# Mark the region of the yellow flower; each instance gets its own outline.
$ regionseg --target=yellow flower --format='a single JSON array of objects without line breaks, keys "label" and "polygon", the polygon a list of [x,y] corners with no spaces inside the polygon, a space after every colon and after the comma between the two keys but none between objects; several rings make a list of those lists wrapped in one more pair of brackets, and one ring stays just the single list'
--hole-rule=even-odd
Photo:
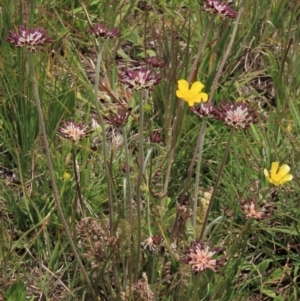
[{"label": "yellow flower", "polygon": [[62,179],[66,181],[70,179],[71,178],[71,174],[67,172],[65,172],[62,178]]},{"label": "yellow flower", "polygon": [[290,168],[288,165],[284,164],[283,165],[279,167],[279,162],[273,162],[271,166],[271,168],[270,175],[267,169],[264,169],[264,173],[266,177],[266,178],[270,183],[276,185],[274,186],[278,186],[292,180],[294,178],[293,177],[290,173],[289,175]]},{"label": "yellow flower", "polygon": [[177,97],[182,99],[187,102],[188,102],[189,106],[193,106],[195,103],[206,102],[208,99],[208,94],[204,93],[201,93],[201,91],[204,87],[204,85],[199,81],[194,82],[189,90],[189,85],[187,81],[183,79],[182,79],[178,81],[178,89],[176,92]]}]

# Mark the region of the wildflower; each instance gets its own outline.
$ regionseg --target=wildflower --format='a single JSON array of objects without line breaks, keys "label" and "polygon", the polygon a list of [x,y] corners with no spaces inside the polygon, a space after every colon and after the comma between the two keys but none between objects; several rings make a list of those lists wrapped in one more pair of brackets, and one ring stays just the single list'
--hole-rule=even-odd
[{"label": "wildflower", "polygon": [[223,265],[224,258],[214,259],[213,258],[214,255],[221,252],[221,248],[210,248],[210,244],[199,241],[201,240],[197,240],[192,242],[190,247],[188,247],[184,253],[187,256],[181,260],[185,263],[191,265],[192,270],[197,273],[202,272],[205,270],[209,269],[216,272],[217,268]]},{"label": "wildflower", "polygon": [[149,249],[150,253],[151,252],[155,251],[156,247],[157,246],[161,245],[162,241],[163,243],[163,238],[159,235],[152,235],[145,239],[141,244],[144,249],[144,250]]},{"label": "wildflower", "polygon": [[289,175],[290,167],[286,164],[284,164],[279,167],[279,162],[273,162],[271,166],[271,170],[269,175],[269,171],[266,169],[264,169],[264,173],[266,178],[270,183],[276,185],[274,186],[278,186],[292,180],[294,178],[293,177],[290,173]]},{"label": "wildflower", "polygon": [[253,200],[254,199],[250,199],[248,204],[243,202],[240,203],[241,209],[243,210],[246,219],[251,218],[251,217],[258,220],[263,218],[267,217],[267,214],[265,214],[265,210],[263,209],[261,209],[255,208],[255,204]]},{"label": "wildflower", "polygon": [[120,127],[124,126],[127,122],[130,115],[130,113],[132,110],[132,108],[128,108],[127,110],[119,108],[118,108],[116,113],[111,114],[107,119],[107,123],[112,125],[116,127]]},{"label": "wildflower", "polygon": [[62,123],[62,124],[58,129],[58,131],[61,135],[63,138],[71,140],[74,142],[75,142],[82,139],[92,132],[91,128],[89,126],[85,126],[83,122],[76,122],[70,121],[66,121]]},{"label": "wildflower", "polygon": [[238,128],[247,129],[250,125],[252,123],[256,123],[257,114],[255,109],[251,108],[249,104],[245,104],[241,102],[236,103],[238,104],[227,103],[223,102],[219,108],[215,108],[214,111],[215,118],[216,118],[225,122],[225,124],[233,128],[240,129]]},{"label": "wildflower", "polygon": [[124,163],[121,168],[122,172],[126,173],[130,173],[132,170],[131,166],[127,165],[129,164]]},{"label": "wildflower", "polygon": [[54,39],[48,38],[46,36],[47,31],[41,28],[26,29],[23,25],[19,27],[19,32],[17,33],[18,32],[9,31],[9,36],[4,40],[13,44],[17,47],[27,47],[28,50],[34,53],[36,52],[36,47],[39,47],[41,51],[44,51],[44,46],[48,43],[53,43]]},{"label": "wildflower", "polygon": [[189,84],[186,80],[182,79],[178,81],[178,89],[176,92],[177,97],[181,98],[182,99],[187,102],[188,102],[189,106],[193,106],[195,103],[206,102],[208,99],[208,95],[200,91],[204,88],[204,85],[199,81],[194,82],[189,90]]},{"label": "wildflower", "polygon": [[63,174],[62,178],[65,182],[66,181],[70,180],[71,176],[71,174],[67,172],[64,172],[64,176]]},{"label": "wildflower", "polygon": [[136,67],[138,68],[133,68],[127,69],[123,72],[119,73],[119,77],[121,82],[127,86],[129,88],[135,90],[147,89],[152,90],[154,85],[156,85],[160,83],[162,79],[158,73],[153,73],[151,70],[144,67]]},{"label": "wildflower", "polygon": [[164,67],[167,64],[163,61],[160,61],[156,58],[158,57],[148,57],[146,60],[147,63],[150,67],[155,68],[160,68],[160,69]]},{"label": "wildflower", "polygon": [[212,104],[208,103],[199,103],[201,104],[190,107],[190,111],[197,115],[199,117],[207,117],[211,118],[214,117],[214,106]]},{"label": "wildflower", "polygon": [[150,135],[150,141],[153,143],[160,143],[164,140],[163,139],[161,135],[158,131],[153,131]]},{"label": "wildflower", "polygon": [[206,1],[202,4],[199,4],[202,6],[202,10],[209,13],[216,14],[223,18],[227,17],[232,18],[236,18],[237,14],[237,12],[232,9],[229,4],[229,3],[216,0],[204,0]]},{"label": "wildflower", "polygon": [[122,34],[120,32],[117,28],[113,28],[110,30],[103,24],[97,24],[95,25],[90,27],[87,31],[89,33],[93,35],[97,38],[101,37],[105,39],[111,39],[117,37],[118,37]]}]

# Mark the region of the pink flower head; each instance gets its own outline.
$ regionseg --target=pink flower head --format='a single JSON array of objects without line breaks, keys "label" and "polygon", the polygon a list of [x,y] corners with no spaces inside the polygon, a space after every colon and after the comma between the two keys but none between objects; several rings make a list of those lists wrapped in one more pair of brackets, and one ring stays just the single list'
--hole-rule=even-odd
[{"label": "pink flower head", "polygon": [[155,73],[151,70],[144,67],[137,67],[135,68],[129,68],[119,74],[120,81],[124,84],[129,88],[135,90],[147,89],[152,90],[154,85],[156,85],[160,83],[162,79],[158,73]]},{"label": "pink flower head", "polygon": [[258,220],[268,217],[268,214],[265,214],[265,209],[256,207],[254,202],[253,199],[250,199],[248,203],[242,202],[241,201],[240,206],[245,215],[245,217],[246,219],[251,218]]},{"label": "pink flower head", "polygon": [[202,6],[202,10],[209,13],[216,14],[222,17],[223,18],[227,17],[230,18],[236,18],[237,14],[237,12],[232,9],[229,4],[229,3],[221,1],[215,0],[204,0],[206,1],[202,4],[199,4]]},{"label": "pink flower head", "polygon": [[60,127],[59,126],[58,131],[63,138],[71,140],[74,142],[81,140],[92,132],[90,126],[85,126],[83,122],[75,122],[71,120],[69,121],[64,121]]},{"label": "pink flower head", "polygon": [[192,242],[190,247],[188,247],[184,253],[187,256],[181,260],[185,263],[191,265],[192,270],[197,273],[202,272],[205,270],[209,269],[216,272],[217,268],[223,266],[223,262],[226,258],[221,258],[217,259],[213,258],[217,254],[223,251],[219,248],[210,248],[210,243],[205,243],[199,240],[195,240],[197,241]]},{"label": "pink flower head", "polygon": [[242,128],[243,129],[247,129],[250,125],[252,123],[256,123],[257,115],[256,110],[252,108],[251,108],[249,104],[244,104],[243,102],[239,102],[236,104],[223,102],[219,108],[215,108],[214,111],[215,118],[223,121],[227,126],[232,127],[238,129]]},{"label": "pink flower head", "polygon": [[47,31],[41,28],[26,29],[23,25],[19,27],[19,32],[17,33],[18,32],[9,31],[9,36],[4,40],[11,43],[20,48],[23,47],[27,47],[28,50],[34,53],[36,52],[36,47],[39,47],[41,51],[44,51],[44,46],[49,43],[53,43],[54,40],[52,38],[48,38],[46,37]]},{"label": "pink flower head", "polygon": [[105,39],[111,39],[117,37],[118,37],[122,34],[120,32],[117,28],[113,28],[109,30],[108,29],[104,24],[97,24],[95,25],[90,27],[87,31],[89,33],[93,35],[97,38],[101,37]]}]

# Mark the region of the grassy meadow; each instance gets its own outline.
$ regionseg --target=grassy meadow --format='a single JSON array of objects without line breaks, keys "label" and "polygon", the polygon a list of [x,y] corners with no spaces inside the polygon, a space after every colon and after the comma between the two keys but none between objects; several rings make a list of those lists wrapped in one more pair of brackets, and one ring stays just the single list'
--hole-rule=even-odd
[{"label": "grassy meadow", "polygon": [[300,4],[298,0],[235,0],[231,1],[193,0],[98,0],[90,1],[64,0],[1,0],[0,5],[0,296],[0,301],[62,301],[172,301],[300,301]]}]

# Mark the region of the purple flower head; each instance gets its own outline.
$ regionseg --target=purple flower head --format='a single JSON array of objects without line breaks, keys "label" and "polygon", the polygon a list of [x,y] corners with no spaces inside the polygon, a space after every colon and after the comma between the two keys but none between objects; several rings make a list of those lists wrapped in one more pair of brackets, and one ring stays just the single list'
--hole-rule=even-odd
[{"label": "purple flower head", "polygon": [[166,64],[167,63],[163,61],[159,61],[155,56],[153,57],[148,57],[146,60],[146,62],[150,67],[155,68],[161,68],[159,69],[163,68]]},{"label": "purple flower head", "polygon": [[253,199],[250,199],[249,202],[241,202],[240,205],[241,208],[244,213],[246,219],[251,218],[253,218],[257,220],[263,219],[269,217],[270,215],[265,213],[265,209],[263,208],[258,208],[258,206],[256,206]]},{"label": "purple flower head", "polygon": [[41,28],[26,29],[23,25],[19,27],[19,32],[17,33],[18,32],[9,31],[9,36],[4,40],[11,43],[20,48],[23,47],[27,47],[28,50],[34,53],[36,52],[36,47],[39,47],[41,51],[44,51],[44,46],[49,43],[53,43],[55,41],[51,38],[46,38],[47,31]]},{"label": "purple flower head", "polygon": [[69,121],[64,121],[58,129],[58,131],[63,138],[66,139],[71,140],[74,142],[78,141],[89,135],[92,131],[90,127],[91,126],[85,126],[83,122],[75,122],[71,120]]},{"label": "purple flower head", "polygon": [[199,240],[197,240],[192,242],[190,247],[187,247],[185,253],[184,251],[185,256],[182,260],[184,263],[189,264],[194,272],[197,273],[203,272],[205,270],[209,269],[215,272],[218,268],[223,266],[223,262],[225,261],[225,258],[215,258],[215,255],[222,252],[222,249],[218,248],[211,248],[209,243],[205,243]]},{"label": "purple flower head", "polygon": [[86,31],[97,38],[101,37],[102,38],[107,39],[111,39],[117,37],[118,37],[122,34],[120,32],[117,28],[113,28],[109,30],[108,29],[104,24],[97,24],[91,27]]},{"label": "purple flower head", "polygon": [[129,89],[137,90],[146,89],[152,90],[154,85],[156,85],[160,83],[162,79],[158,73],[153,73],[153,71],[144,67],[138,67],[134,68],[131,68],[127,69],[123,72],[119,73],[119,77],[121,82],[126,85]]},{"label": "purple flower head", "polygon": [[214,116],[214,107],[211,103],[205,102],[206,103],[202,102],[200,103],[195,105],[191,107],[189,107],[189,110],[199,117],[203,118],[204,117],[213,118]]},{"label": "purple flower head", "polygon": [[216,14],[223,18],[227,17],[230,18],[236,18],[237,14],[237,12],[232,9],[229,4],[229,3],[221,1],[215,0],[205,0],[205,2],[199,5],[203,6],[202,7],[202,10],[209,13]]},{"label": "purple flower head", "polygon": [[130,115],[130,113],[132,110],[132,108],[128,108],[127,110],[119,108],[118,108],[116,113],[111,114],[107,119],[107,123],[116,127],[120,127],[124,126],[127,122]]},{"label": "purple flower head", "polygon": [[255,109],[250,106],[250,104],[245,104],[241,101],[235,104],[222,102],[220,107],[214,109],[214,114],[216,119],[222,120],[226,125],[233,128],[240,129],[240,128],[245,129],[249,128],[250,124],[258,122],[257,121],[257,116],[258,116]]},{"label": "purple flower head", "polygon": [[153,143],[161,143],[163,140],[163,138],[159,132],[159,131],[156,130],[154,131],[150,134],[150,141]]}]

